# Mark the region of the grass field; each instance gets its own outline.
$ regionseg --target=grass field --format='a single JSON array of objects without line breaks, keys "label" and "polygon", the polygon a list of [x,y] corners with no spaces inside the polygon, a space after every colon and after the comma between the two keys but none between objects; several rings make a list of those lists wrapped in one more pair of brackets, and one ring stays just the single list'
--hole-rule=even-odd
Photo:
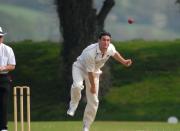
[{"label": "grass field", "polygon": [[[100,121],[96,121],[92,126],[91,131],[180,131],[180,124],[170,124],[163,122],[127,122],[109,121],[104,122]],[[64,121],[58,122],[54,121],[56,122],[31,122],[31,131],[82,131],[82,122],[78,121],[73,121],[75,122],[69,121]],[[12,131],[13,129],[13,122],[9,122],[9,130]]]},{"label": "grass field", "polygon": [[[108,91],[100,100],[100,104],[97,115],[96,120],[117,121],[166,121],[169,116],[177,116],[180,120],[180,76],[180,40],[174,41],[151,41],[136,40],[122,43],[116,43],[116,48],[124,55],[129,58],[132,58],[134,62],[132,67],[128,69],[125,68],[113,60],[109,62],[112,71],[110,80],[112,80],[112,87],[107,86]],[[63,86],[60,86],[62,81],[61,79],[63,76],[59,72],[63,66],[59,56],[61,46],[58,44],[46,42],[34,42],[29,40],[10,44],[15,52],[18,65],[12,75],[13,75],[14,85],[27,85],[31,87],[31,118],[35,121],[61,121],[67,120],[65,113],[67,108],[67,104],[63,103],[62,98],[67,98],[67,95]],[[78,110],[77,114],[74,119],[67,119],[70,120],[81,120],[83,114],[85,103],[86,102],[82,101]],[[9,115],[12,119],[13,110],[11,110]],[[103,89],[107,89],[102,86],[100,93]],[[32,65],[30,69],[29,65]],[[103,78],[103,82],[105,82]]]}]

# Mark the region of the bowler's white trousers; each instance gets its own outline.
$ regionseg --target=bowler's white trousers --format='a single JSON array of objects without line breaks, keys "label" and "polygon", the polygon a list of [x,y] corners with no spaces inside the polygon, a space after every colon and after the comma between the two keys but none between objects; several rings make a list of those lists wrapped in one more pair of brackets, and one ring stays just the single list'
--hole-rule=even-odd
[{"label": "bowler's white trousers", "polygon": [[90,92],[90,88],[91,88],[90,82],[88,77],[88,73],[82,68],[77,66],[77,63],[74,63],[72,69],[73,85],[72,83],[71,90],[71,95],[70,108],[74,108],[76,110],[77,107],[81,98],[81,90],[84,89],[83,82],[85,80],[86,89],[86,93],[87,103],[84,113],[83,121],[84,125],[88,127],[89,128],[93,121],[94,121],[98,107],[99,103],[98,97],[99,85],[99,79],[100,73],[95,73],[93,74],[95,79],[95,81],[96,93],[94,94]]}]

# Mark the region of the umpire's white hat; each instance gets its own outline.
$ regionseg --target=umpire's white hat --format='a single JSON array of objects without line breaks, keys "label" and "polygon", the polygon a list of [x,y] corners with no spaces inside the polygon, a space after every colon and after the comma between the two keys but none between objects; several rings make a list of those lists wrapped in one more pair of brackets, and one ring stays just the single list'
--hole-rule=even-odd
[{"label": "umpire's white hat", "polygon": [[0,36],[3,36],[7,34],[8,33],[3,32],[2,28],[0,26]]}]

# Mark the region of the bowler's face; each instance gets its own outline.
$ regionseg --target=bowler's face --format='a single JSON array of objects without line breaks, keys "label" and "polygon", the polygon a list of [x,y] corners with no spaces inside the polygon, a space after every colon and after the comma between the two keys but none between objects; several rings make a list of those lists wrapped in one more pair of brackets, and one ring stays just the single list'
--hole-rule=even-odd
[{"label": "bowler's face", "polygon": [[102,36],[100,40],[99,38],[100,49],[104,50],[108,50],[106,49],[108,48],[111,41],[111,37],[109,36],[105,36],[107,35],[103,36]]}]

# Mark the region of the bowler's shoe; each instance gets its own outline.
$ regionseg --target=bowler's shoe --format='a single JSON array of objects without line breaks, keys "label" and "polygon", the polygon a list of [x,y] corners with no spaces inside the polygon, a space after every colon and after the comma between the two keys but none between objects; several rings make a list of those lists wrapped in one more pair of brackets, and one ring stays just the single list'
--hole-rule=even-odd
[{"label": "bowler's shoe", "polygon": [[89,128],[85,127],[83,127],[83,131],[89,131]]},{"label": "bowler's shoe", "polygon": [[75,113],[75,109],[73,108],[69,108],[67,112],[68,115],[73,117]]}]

